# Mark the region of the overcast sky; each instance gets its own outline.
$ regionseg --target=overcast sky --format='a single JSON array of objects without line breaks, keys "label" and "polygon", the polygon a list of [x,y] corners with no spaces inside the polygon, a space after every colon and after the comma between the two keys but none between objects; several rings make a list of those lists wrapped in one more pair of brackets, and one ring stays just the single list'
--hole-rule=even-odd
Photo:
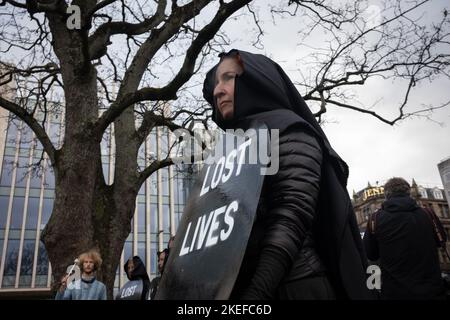
[{"label": "overcast sky", "polygon": [[[438,110],[431,115],[431,120],[420,118],[408,119],[393,126],[383,123],[371,116],[344,109],[329,106],[324,129],[333,147],[347,163],[350,168],[348,191],[359,191],[367,186],[368,181],[372,184],[381,183],[394,176],[401,176],[411,181],[414,177],[416,182],[425,186],[443,186],[436,164],[450,156],[450,107]],[[294,81],[299,79],[298,69],[308,72],[301,60],[305,53],[305,47],[299,44],[298,30],[299,20],[292,19],[278,20],[275,28],[269,20],[263,23],[267,32],[263,38],[264,48],[260,51],[248,45],[248,41],[244,35],[251,34],[251,22],[240,19],[238,24],[230,20],[225,29],[233,40],[231,46],[268,55],[280,64]],[[404,85],[379,79],[368,82],[363,88],[358,90],[360,101],[371,103],[381,98],[376,110],[389,116],[395,111],[405,89]],[[412,108],[421,104],[441,103],[450,99],[450,81],[445,78],[428,83],[422,83],[410,98]],[[422,11],[428,20],[440,18],[444,7],[449,5],[444,1],[434,1]],[[317,33],[310,41],[309,45],[320,45],[324,38]],[[376,1],[369,1],[369,5],[377,5]]]}]

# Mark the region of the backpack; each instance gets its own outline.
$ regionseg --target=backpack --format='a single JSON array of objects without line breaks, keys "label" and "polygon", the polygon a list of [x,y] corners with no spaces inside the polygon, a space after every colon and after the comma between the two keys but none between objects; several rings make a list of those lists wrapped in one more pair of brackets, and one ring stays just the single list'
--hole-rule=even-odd
[{"label": "backpack", "polygon": [[431,221],[433,225],[435,235],[435,239],[438,244],[438,246],[445,249],[447,240],[448,240],[447,235],[439,219],[435,213],[432,209],[428,207],[423,207],[425,208],[422,208],[427,214]]},{"label": "backpack", "polygon": [[375,234],[377,219],[378,214],[380,213],[381,209],[378,210],[374,212],[375,213],[369,215],[367,227],[368,231],[373,235]]}]

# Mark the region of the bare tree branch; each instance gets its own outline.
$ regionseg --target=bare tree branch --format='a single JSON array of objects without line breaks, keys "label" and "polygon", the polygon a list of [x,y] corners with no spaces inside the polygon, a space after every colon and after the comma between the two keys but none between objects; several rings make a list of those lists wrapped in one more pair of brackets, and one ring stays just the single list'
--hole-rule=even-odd
[{"label": "bare tree branch", "polygon": [[[32,74],[40,73],[44,72],[54,74],[60,72],[59,67],[53,63],[49,63],[45,65],[41,66],[33,66],[27,69],[24,69],[13,67],[8,64],[4,63],[0,61],[0,65],[2,65],[6,70],[10,70],[5,72],[0,75],[0,86],[7,84],[13,80],[12,75],[17,74],[21,76],[26,77]],[[1,80],[5,78],[7,80]]]},{"label": "bare tree branch", "polygon": [[50,159],[53,164],[55,163],[56,155],[56,150],[47,134],[42,126],[29,113],[18,105],[1,97],[0,98],[0,106],[11,112],[26,123],[33,131],[43,146]]},{"label": "bare tree branch", "polygon": [[3,0],[0,2],[0,6],[5,6],[6,4],[10,4],[16,7],[27,9],[27,5],[25,4],[20,3],[16,1],[10,0]]},{"label": "bare tree branch", "polygon": [[156,171],[163,168],[170,166],[174,164],[174,162],[172,158],[166,158],[162,160],[154,160],[149,166],[139,173],[138,180],[137,178],[136,184],[138,187],[142,185],[148,177],[149,177]]},{"label": "bare tree branch", "polygon": [[91,60],[98,59],[106,54],[107,46],[112,43],[110,41],[111,36],[117,34],[138,35],[149,31],[159,25],[164,20],[164,11],[167,2],[164,0],[158,2],[157,10],[154,15],[150,18],[136,24],[124,22],[108,22],[100,26],[89,38],[89,52]]},{"label": "bare tree branch", "polygon": [[86,20],[87,18],[90,22],[90,20],[94,14],[102,9],[107,6],[117,1],[118,0],[105,0],[98,3],[97,4],[86,16]]},{"label": "bare tree branch", "polygon": [[257,38],[253,41],[252,45],[255,46],[259,45],[258,48],[263,48],[263,46],[261,44],[261,37],[264,36],[264,33],[262,28],[261,28],[259,20],[255,12],[248,3],[246,6],[249,11],[252,15],[254,22],[258,29],[258,33]]}]

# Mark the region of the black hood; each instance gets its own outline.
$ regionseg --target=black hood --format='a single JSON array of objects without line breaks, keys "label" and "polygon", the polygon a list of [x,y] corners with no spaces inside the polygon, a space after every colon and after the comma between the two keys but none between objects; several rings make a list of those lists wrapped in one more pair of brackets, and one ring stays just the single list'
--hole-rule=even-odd
[{"label": "black hood", "polygon": [[330,157],[337,174],[342,184],[346,185],[348,174],[348,166],[331,147],[326,136],[302,97],[289,78],[278,64],[263,55],[233,49],[219,57],[223,57],[238,54],[243,65],[244,72],[235,78],[234,116],[232,120],[224,120],[218,111],[215,99],[213,95],[215,84],[215,77],[217,68],[220,62],[207,73],[203,88],[203,95],[213,108],[213,120],[221,129],[234,128],[242,128],[242,122],[253,119],[263,121],[269,129],[277,129],[281,132],[289,126],[298,123],[312,130],[319,139]]},{"label": "black hood", "polygon": [[391,212],[402,212],[413,211],[418,208],[417,202],[412,198],[409,196],[395,196],[397,197],[392,197],[388,199],[382,204],[382,208],[386,211]]},{"label": "black hood", "polygon": [[217,108],[216,101],[213,96],[215,81],[215,76],[218,64],[209,71],[206,77],[204,84],[203,93],[205,98],[213,107],[213,119],[220,128],[224,129],[234,127],[237,122],[248,116],[278,109],[288,109],[293,110],[290,105],[295,105],[290,102],[287,89],[285,86],[282,76],[284,72],[277,64],[263,55],[254,54],[234,49],[227,53],[219,56],[224,57],[238,53],[243,63],[244,72],[236,77],[235,82],[235,93],[234,102],[235,106],[233,119],[228,121],[223,119]]},{"label": "black hood", "polygon": [[136,280],[140,279],[145,280],[149,280],[149,278],[145,268],[144,264],[140,258],[139,256],[134,256],[133,259],[134,269],[131,274],[132,275],[128,275],[128,266],[129,260],[125,263],[124,268],[125,273],[126,273],[129,280]]}]

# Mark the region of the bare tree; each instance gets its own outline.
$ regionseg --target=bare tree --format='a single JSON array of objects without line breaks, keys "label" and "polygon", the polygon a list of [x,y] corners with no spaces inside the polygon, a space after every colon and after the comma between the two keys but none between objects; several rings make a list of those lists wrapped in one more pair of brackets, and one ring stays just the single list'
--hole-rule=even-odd
[{"label": "bare tree", "polygon": [[[445,8],[440,8],[441,12],[436,20],[424,19],[423,13],[432,2],[425,0],[420,1],[385,1],[373,6],[364,1],[346,3],[342,8],[336,8],[323,1],[289,1],[293,4],[288,12],[284,7],[272,7],[271,12],[276,16],[292,15],[303,17],[304,23],[299,32],[301,46],[313,53],[302,59],[302,66],[307,60],[310,64],[300,70],[300,78],[296,83],[306,101],[310,101],[309,106],[318,108],[314,115],[320,120],[322,115],[327,112],[327,108],[345,108],[370,115],[387,124],[392,125],[411,116],[421,116],[428,117],[434,110],[446,107],[450,104],[450,97],[446,94],[441,95],[441,104],[428,106],[425,102],[420,105],[412,103],[410,97],[416,87],[423,83],[427,84],[440,77],[449,78],[450,54],[450,19]],[[399,88],[404,88],[401,100],[397,105],[392,105],[388,116],[376,110],[377,105],[384,93],[374,92],[371,105],[358,102],[354,89],[360,86],[366,86],[370,79],[381,78],[388,82],[395,82]],[[308,46],[309,40],[314,37],[314,32],[326,32],[329,36],[324,46],[312,48]]]},{"label": "bare tree", "polygon": [[[95,246],[100,250],[105,263],[99,278],[106,283],[111,298],[114,280],[124,242],[130,232],[137,194],[145,180],[156,171],[174,163],[170,157],[149,159],[147,168],[138,166],[139,148],[155,127],[166,127],[172,130],[183,127],[196,116],[204,119],[209,114],[206,104],[191,97],[189,87],[197,85],[190,80],[215,52],[219,51],[230,41],[220,28],[232,15],[243,14],[254,21],[256,33],[251,45],[261,48],[264,31],[259,19],[259,13],[269,8],[275,19],[280,16],[297,19],[304,36],[309,36],[320,27],[332,35],[328,50],[315,52],[316,61],[309,76],[298,82],[306,100],[319,102],[318,117],[325,112],[327,105],[349,108],[362,112],[368,112],[391,124],[409,115],[404,110],[410,90],[418,82],[447,72],[448,56],[442,48],[448,45],[448,20],[446,12],[441,22],[430,31],[411,18],[409,13],[416,12],[426,1],[410,3],[403,8],[400,1],[384,10],[395,13],[376,25],[363,24],[361,17],[365,7],[351,2],[337,6],[329,1],[284,1],[258,8],[252,0],[210,1],[205,0],[177,1],[75,0],[70,3],[60,0],[34,0],[26,1],[0,0],[1,12],[0,48],[2,52],[0,86],[7,87],[15,80],[17,86],[12,89],[17,99],[0,96],[0,105],[29,126],[43,147],[54,170],[56,194],[52,215],[42,235],[55,278],[59,279],[76,254]],[[377,75],[408,79],[410,83],[398,119],[386,120],[367,108],[354,106],[343,89],[357,85],[363,85],[368,78]],[[104,134],[113,124],[116,150],[114,157],[114,184],[107,185],[103,176],[100,145]],[[60,112],[64,117],[64,134],[61,146],[54,146],[44,125],[47,115]],[[165,102],[175,100],[180,96],[169,115],[165,110]]]}]

